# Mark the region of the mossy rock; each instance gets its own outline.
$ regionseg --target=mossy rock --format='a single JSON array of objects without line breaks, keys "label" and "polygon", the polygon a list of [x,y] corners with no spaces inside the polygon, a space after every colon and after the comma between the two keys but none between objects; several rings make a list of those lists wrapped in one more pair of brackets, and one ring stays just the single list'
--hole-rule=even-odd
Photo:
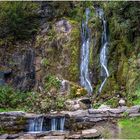
[{"label": "mossy rock", "polygon": [[[47,23],[51,26],[45,34],[39,34],[36,38],[36,42],[35,46],[38,52],[41,48],[44,52],[44,54],[43,59],[44,57],[47,61],[47,67],[42,68],[44,71],[44,73],[49,74],[56,75],[59,77],[66,79],[70,81],[77,82],[79,81],[79,75],[80,47],[80,27],[79,23],[75,20],[68,18],[64,17],[58,21],[53,21],[49,23]],[[69,27],[68,32],[65,28],[65,26],[67,26]],[[62,24],[64,20],[65,24],[66,23],[66,25],[64,24]]]},{"label": "mossy rock", "polygon": [[17,117],[16,120],[12,120],[12,117],[11,119],[6,121],[6,120],[3,122],[1,122],[0,133],[3,134],[7,133],[10,134],[15,134],[21,132],[23,132],[25,129],[27,121],[27,119],[23,117]]}]

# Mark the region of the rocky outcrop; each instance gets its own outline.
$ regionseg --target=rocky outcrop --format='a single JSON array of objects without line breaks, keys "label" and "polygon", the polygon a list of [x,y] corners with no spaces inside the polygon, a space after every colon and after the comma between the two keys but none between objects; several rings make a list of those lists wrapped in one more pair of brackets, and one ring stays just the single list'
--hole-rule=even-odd
[{"label": "rocky outcrop", "polygon": [[[34,50],[30,48],[31,49],[29,49],[26,51],[24,52],[26,53],[21,56],[19,56],[19,65],[17,65],[19,69],[19,71],[17,71],[17,72],[14,79],[14,87],[15,87],[23,91],[29,91],[31,89],[35,86],[35,54]],[[17,55],[16,57],[18,57]]]},{"label": "rocky outcrop", "polygon": [[24,112],[19,112],[15,111],[17,112],[6,112],[0,113],[0,129],[1,129],[0,133],[14,133],[23,132],[25,129],[26,120],[25,116],[24,118],[25,114]]},{"label": "rocky outcrop", "polygon": [[69,122],[70,120],[71,127],[70,125],[69,129],[77,131],[77,130],[85,128],[92,128],[96,123],[109,120],[117,119],[125,117],[135,117],[140,116],[140,106],[135,106],[131,107],[125,107],[113,108],[109,108],[93,109],[84,110],[70,111],[65,111],[61,112],[61,113],[69,115],[70,119]]},{"label": "rocky outcrop", "polygon": [[5,84],[12,85],[13,87],[22,91],[28,91],[32,89],[35,85],[35,54],[34,50],[31,46],[31,44],[26,43],[23,45],[24,44],[19,44],[17,43],[15,48],[12,51],[14,52],[8,53],[9,50],[8,49],[5,55],[5,58],[3,63],[6,63],[1,65],[0,66],[0,84],[4,85]]},{"label": "rocky outcrop", "polygon": [[[26,138],[27,139],[31,138],[36,139],[34,138],[41,139],[43,138],[48,139],[53,139],[51,138],[60,139],[83,139],[94,138],[98,138],[102,137],[100,131],[96,130],[96,125],[101,122],[108,121],[121,118],[128,116],[129,117],[135,117],[140,116],[140,106],[127,107],[111,108],[107,107],[103,107],[98,109],[91,109],[72,111],[64,111],[59,113],[57,112],[51,112],[51,114],[44,114],[40,115],[28,113],[20,112],[21,111],[10,112],[6,112],[0,113],[0,127],[1,129],[0,134],[1,132],[0,138],[7,139],[12,139],[17,138],[22,139]],[[29,119],[33,119],[39,116],[43,116],[46,120],[51,118],[58,117],[65,117],[65,131],[63,132],[51,131],[53,132],[48,131],[39,133],[29,133],[25,132],[26,130],[27,124]]]}]

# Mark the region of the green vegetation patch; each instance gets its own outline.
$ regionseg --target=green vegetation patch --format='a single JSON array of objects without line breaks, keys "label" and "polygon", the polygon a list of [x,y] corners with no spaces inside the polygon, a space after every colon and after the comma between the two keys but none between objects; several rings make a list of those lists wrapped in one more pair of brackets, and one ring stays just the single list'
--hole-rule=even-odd
[{"label": "green vegetation patch", "polygon": [[39,4],[34,2],[23,2],[20,1],[16,2],[0,2],[0,41],[1,39],[0,44],[2,44],[8,41],[23,40],[25,39],[26,40],[32,37],[32,35],[36,33],[39,26],[38,27],[39,23],[38,15],[36,11],[39,7]]},{"label": "green vegetation patch", "polygon": [[137,118],[123,119],[118,122],[119,124],[120,129],[121,127],[120,131],[120,135],[119,138],[124,139],[140,139],[140,117]]}]

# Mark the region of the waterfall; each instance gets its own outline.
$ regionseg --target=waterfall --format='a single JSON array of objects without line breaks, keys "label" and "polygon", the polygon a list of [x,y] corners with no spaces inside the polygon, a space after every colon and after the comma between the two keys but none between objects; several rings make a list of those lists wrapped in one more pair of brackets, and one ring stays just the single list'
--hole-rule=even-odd
[{"label": "waterfall", "polygon": [[39,117],[35,117],[35,118],[29,120],[29,130],[27,131],[32,132],[41,132],[43,129],[43,123],[44,117],[40,116]]},{"label": "waterfall", "polygon": [[34,118],[30,118],[28,121],[28,126],[27,131],[30,133],[36,133],[44,131],[64,131],[65,129],[64,130],[65,122],[65,117],[53,117],[50,119],[46,118],[42,116],[38,116]]},{"label": "waterfall", "polygon": [[88,70],[89,64],[89,55],[90,39],[90,35],[88,25],[89,16],[90,12],[89,8],[86,8],[86,13],[85,11],[86,16],[86,20],[84,21],[83,19],[82,24],[82,28],[81,35],[82,39],[81,54],[81,58],[80,73],[80,82],[81,86],[82,86],[87,90],[89,94],[91,94],[93,90],[92,87],[91,82],[89,76],[89,68]]},{"label": "waterfall", "polygon": [[60,130],[63,131],[64,131],[65,118],[65,117],[61,118],[60,119]]},{"label": "waterfall", "polygon": [[56,118],[52,118],[51,121],[51,131],[53,131],[57,130],[57,122]]},{"label": "waterfall", "polygon": [[102,46],[100,54],[100,58],[101,70],[101,76],[103,79],[103,80],[99,89],[99,92],[100,94],[106,81],[109,76],[109,72],[107,68],[107,60],[108,44],[109,44],[108,41],[107,25],[107,22],[105,18],[103,10],[99,8],[97,8],[96,11],[97,16],[102,20],[103,27],[102,38],[101,42]]},{"label": "waterfall", "polygon": [[52,118],[51,121],[51,131],[56,131],[57,130],[64,131],[65,117],[61,117],[63,118]]}]

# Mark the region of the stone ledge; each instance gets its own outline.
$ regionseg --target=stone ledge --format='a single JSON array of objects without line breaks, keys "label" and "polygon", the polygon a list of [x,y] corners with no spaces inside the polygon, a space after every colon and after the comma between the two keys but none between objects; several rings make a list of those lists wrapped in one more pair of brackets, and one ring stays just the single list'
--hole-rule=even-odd
[{"label": "stone ledge", "polygon": [[[69,111],[56,112],[52,112],[49,114],[39,114],[27,113],[20,111],[4,112],[0,113],[0,127],[5,131],[9,133],[9,132],[16,133],[20,132],[24,132],[25,127],[27,124],[27,120],[31,118],[42,116],[45,118],[57,117],[61,117],[65,116],[66,117],[65,124],[66,129],[70,130],[77,130],[77,128],[83,129],[93,127],[95,123],[97,123],[101,121],[105,121],[109,120],[122,118],[127,116],[130,117],[136,117],[140,116],[140,105],[136,105],[138,106],[127,107],[111,108],[89,109],[85,110]],[[79,128],[79,124],[80,122],[80,126]]]},{"label": "stone ledge", "polygon": [[84,121],[92,120],[94,122],[101,120],[113,118],[119,118],[126,117],[128,115],[129,117],[133,117],[140,116],[140,105],[136,105],[138,106],[126,107],[112,108],[96,109],[81,110],[73,111],[64,111],[60,112],[63,114],[67,114],[71,117],[72,117],[76,119],[78,118],[80,121],[80,119]]}]

